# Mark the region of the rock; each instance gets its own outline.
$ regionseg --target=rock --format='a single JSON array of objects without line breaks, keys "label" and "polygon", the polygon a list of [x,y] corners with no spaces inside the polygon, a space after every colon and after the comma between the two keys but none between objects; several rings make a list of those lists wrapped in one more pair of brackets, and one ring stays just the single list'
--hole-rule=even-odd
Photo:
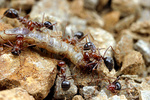
[{"label": "rock", "polygon": [[132,40],[137,40],[141,39],[145,41],[150,41],[149,35],[148,34],[144,34],[146,35],[136,32],[132,32],[132,31],[128,29],[124,29],[126,30],[123,30],[120,32],[120,36],[124,35],[128,35],[134,39]]},{"label": "rock", "polygon": [[108,97],[104,90],[101,90],[98,94],[98,95],[94,97],[93,96],[91,100],[101,100],[99,99],[104,100],[108,100]]},{"label": "rock", "polygon": [[98,0],[84,0],[84,7],[90,9],[95,10],[98,3]]},{"label": "rock", "polygon": [[[69,89],[70,90],[64,91],[63,90],[61,87],[62,80],[60,79],[62,79],[58,74],[57,76],[55,90],[54,98],[57,99],[65,99],[63,98],[69,99],[73,97],[77,92],[77,88],[75,84],[74,85],[74,80],[72,79],[67,80],[70,82],[71,86]],[[66,77],[72,76],[71,75],[70,71],[67,65],[65,66],[67,66],[66,70],[65,74],[66,72]]]},{"label": "rock", "polygon": [[0,99],[3,100],[36,100],[32,97],[34,96],[29,95],[27,91],[19,87],[20,88],[15,88],[13,89],[0,91]]},{"label": "rock", "polygon": [[101,11],[104,7],[105,5],[106,7],[106,3],[107,4],[109,0],[99,0],[96,10],[99,11]]},{"label": "rock", "polygon": [[148,35],[149,37],[150,33],[150,21],[144,21],[142,22],[137,22],[132,24],[130,28],[130,29],[132,32],[145,36],[143,35],[147,36]]},{"label": "rock", "polygon": [[136,14],[139,13],[139,1],[137,0],[112,0],[112,2],[111,6],[113,10],[118,11],[122,14],[120,15],[124,17],[132,14]]},{"label": "rock", "polygon": [[[69,22],[68,21],[70,15],[68,14],[70,14],[69,3],[68,4],[67,0],[60,0],[62,1],[58,0],[53,1],[55,0],[41,0],[43,1],[39,1],[36,5],[34,5],[30,14],[31,19],[35,19],[37,16],[42,19],[44,12],[45,14],[45,18],[47,15],[50,19],[52,17],[54,21],[58,22],[56,23],[61,23],[61,24],[65,22]],[[48,3],[49,2],[51,3]]]},{"label": "rock", "polygon": [[104,24],[104,29],[110,32],[113,32],[114,28],[114,27],[117,23],[119,20],[120,16],[120,12],[118,11],[113,11],[109,13],[108,13],[105,15],[103,17],[105,25]]},{"label": "rock", "polygon": [[35,99],[41,99],[45,98],[48,94],[50,89],[53,85],[55,80],[57,67],[56,66],[56,61],[50,58],[46,57],[41,57],[40,54],[39,54],[28,49],[24,49],[24,51],[18,56],[16,56],[12,55],[10,51],[8,53],[8,49],[4,50],[4,52],[1,52],[0,61],[0,83],[1,89],[5,88],[6,89],[10,89],[16,87],[21,87],[27,91],[27,92],[35,97]]},{"label": "rock", "polygon": [[27,10],[31,9],[31,7],[35,4],[35,0],[20,0],[22,1],[18,0],[11,0],[10,5],[12,8],[19,9],[17,8],[21,9],[20,8],[23,10]]},{"label": "rock", "polygon": [[84,100],[82,96],[80,95],[75,95],[72,100]]},{"label": "rock", "polygon": [[134,48],[140,52],[141,52],[141,53],[143,56],[147,64],[149,64],[150,62],[150,44],[149,43],[142,40],[139,40],[135,43]]},{"label": "rock", "polygon": [[127,100],[127,98],[123,95],[119,96],[115,95],[111,97],[107,100]]},{"label": "rock", "polygon": [[141,90],[140,93],[139,100],[150,100],[150,94],[149,96],[150,92],[149,90]]},{"label": "rock", "polygon": [[140,22],[145,21],[149,20],[150,16],[150,10],[148,9],[142,9],[141,12],[140,19],[139,17],[138,21],[142,21]]},{"label": "rock", "polygon": [[125,56],[133,50],[133,39],[128,35],[123,35],[117,44],[116,47],[115,52],[117,53],[114,53],[114,55],[118,65],[120,66],[124,59],[124,55]]},{"label": "rock", "polygon": [[84,86],[82,90],[80,90],[80,94],[83,94],[84,98],[87,100],[91,99],[92,97],[97,95],[98,94],[98,90],[96,88],[98,87],[94,86],[85,86],[85,88]]},{"label": "rock", "polygon": [[136,16],[134,15],[130,15],[120,20],[115,26],[115,31],[120,32],[121,30],[129,28],[132,23],[136,20]]},{"label": "rock", "polygon": [[132,74],[130,75],[138,74],[142,74],[145,70],[145,64],[142,56],[140,52],[134,51],[133,51],[129,53],[124,57],[123,63],[121,69],[121,74]]},{"label": "rock", "polygon": [[141,88],[140,90],[139,88],[139,92],[141,90],[146,90],[150,91],[150,85],[145,81],[144,81],[140,84]]},{"label": "rock", "polygon": [[9,24],[4,23],[0,23],[0,31],[3,31],[7,29],[12,29],[13,27]]},{"label": "rock", "polygon": [[145,7],[150,8],[150,1],[148,0],[139,0],[141,5]]}]

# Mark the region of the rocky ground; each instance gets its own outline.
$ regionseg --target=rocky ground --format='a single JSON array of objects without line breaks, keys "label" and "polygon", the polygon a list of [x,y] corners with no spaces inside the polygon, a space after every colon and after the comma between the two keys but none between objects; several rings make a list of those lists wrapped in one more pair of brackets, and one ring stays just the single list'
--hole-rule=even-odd
[{"label": "rocky ground", "polygon": [[[56,28],[55,26],[53,31],[60,31],[64,34],[72,35],[73,32],[81,31],[85,34],[91,33],[92,37],[91,40],[97,48],[106,48],[99,51],[103,55],[106,49],[110,46],[114,47],[114,51],[109,48],[105,56],[114,58],[114,67],[111,71],[106,67],[103,61],[96,71],[88,72],[81,69],[77,67],[67,59],[61,55],[51,53],[44,49],[36,47],[24,48],[19,56],[15,56],[11,54],[10,50],[7,46],[3,46],[4,43],[0,42],[0,100],[53,100],[58,99],[81,100],[150,100],[150,31],[150,0],[0,0],[0,17],[2,17],[4,12],[9,8],[13,8],[18,10],[21,8],[19,15],[22,16],[29,14],[29,19],[39,22],[46,21],[50,21],[53,23],[57,22]],[[12,19],[4,17],[0,20],[0,30],[2,34],[4,30],[11,29],[18,27],[24,27],[16,18]],[[60,73],[60,69],[57,65],[59,60],[64,60],[66,63],[66,71],[65,73],[67,77],[72,77],[68,80],[70,83],[70,87],[66,92],[61,88],[62,78],[59,73]],[[109,84],[108,79],[111,83],[115,81],[119,75],[121,77],[117,80],[121,85],[121,90],[116,90],[114,94],[106,88]],[[12,42],[11,39],[7,39]],[[85,38],[84,43],[84,44],[86,40]],[[0,41],[2,41],[1,37]]]}]

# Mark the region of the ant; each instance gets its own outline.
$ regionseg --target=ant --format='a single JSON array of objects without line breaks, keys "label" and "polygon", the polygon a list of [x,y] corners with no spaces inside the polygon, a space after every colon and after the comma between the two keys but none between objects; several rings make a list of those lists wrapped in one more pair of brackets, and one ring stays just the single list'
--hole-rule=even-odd
[{"label": "ant", "polygon": [[61,82],[61,87],[63,91],[67,91],[70,87],[71,86],[69,81],[67,80],[71,79],[71,76],[67,77],[66,76],[66,72],[65,74],[66,70],[66,65],[64,61],[58,61],[58,66],[60,67],[60,71],[59,75],[62,79],[61,78],[62,84]]},{"label": "ant", "polygon": [[[98,55],[96,52],[97,48],[96,47],[91,41],[89,36],[88,34],[89,41],[90,42],[88,42],[84,45],[83,50],[91,50],[91,52],[84,52],[83,55],[83,59],[89,63],[84,67],[86,67],[93,66],[91,68],[94,70],[97,66],[101,64],[102,60],[103,59],[106,66],[109,70],[110,71],[111,71],[114,65],[114,62],[112,58],[110,57],[104,57],[108,49],[111,47],[113,51],[115,52],[113,48],[112,47],[113,46],[109,46],[104,53],[103,57],[100,53],[100,49],[98,49]],[[93,58],[93,60],[91,63],[91,59]],[[103,49],[105,48],[100,48]]]},{"label": "ant", "polygon": [[[35,27],[36,29],[36,30],[41,32],[40,28],[41,29],[43,27],[47,28],[48,29],[53,30],[53,25],[56,25],[57,23],[52,24],[51,22],[47,21],[43,23],[43,21],[42,19],[42,23],[34,22],[30,20],[28,20],[29,15],[28,15],[24,17],[20,17],[17,10],[11,8],[7,10],[6,10],[1,18],[1,19],[5,16],[9,18],[17,18],[19,21],[20,22],[26,26],[24,27],[27,27],[31,32]],[[44,20],[44,16],[43,14],[43,18]]]},{"label": "ant", "polygon": [[115,93],[119,90],[121,90],[121,85],[119,81],[118,83],[118,81],[120,77],[118,77],[115,81],[111,83],[110,80],[108,80],[109,84],[106,88],[108,89],[106,90],[112,91],[110,92]]},{"label": "ant", "polygon": [[[19,35],[13,34],[6,34],[4,29],[4,34],[9,35],[16,35],[16,42],[14,46],[9,40],[6,40],[1,37],[0,35],[1,39],[3,39],[4,40],[2,41],[6,41],[10,44],[9,45],[5,44],[2,45],[6,46],[13,49],[10,50],[12,51],[11,52],[12,54],[20,57],[19,54],[21,53],[21,49],[22,50],[25,48],[27,48],[23,46],[23,45],[25,41],[24,36],[23,34],[17,34]],[[32,46],[33,45],[30,45],[26,47]],[[21,62],[20,60],[20,64],[21,66]]]},{"label": "ant", "polygon": [[82,41],[86,36],[86,34],[84,37],[84,33],[80,31],[76,32],[75,31],[73,38],[70,38],[70,36],[68,36],[69,39],[66,38],[62,40],[65,41],[67,43],[69,43],[73,45],[74,45],[78,42]]}]

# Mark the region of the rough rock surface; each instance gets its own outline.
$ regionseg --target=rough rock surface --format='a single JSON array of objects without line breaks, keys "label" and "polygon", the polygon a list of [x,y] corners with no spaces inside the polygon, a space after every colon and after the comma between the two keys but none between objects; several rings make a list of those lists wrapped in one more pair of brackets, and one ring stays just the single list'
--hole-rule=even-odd
[{"label": "rough rock surface", "polygon": [[141,90],[140,93],[139,100],[149,100],[150,98],[150,94],[149,96],[150,92],[149,90]]},{"label": "rough rock surface", "polygon": [[139,10],[139,1],[137,0],[112,0],[112,5],[111,6],[113,10],[116,10],[120,12],[121,14],[121,16],[127,16],[133,14],[137,14]]},{"label": "rough rock surface", "polygon": [[108,2],[110,0],[99,0],[97,7],[96,11],[97,9],[97,11],[101,11]]},{"label": "rough rock surface", "polygon": [[134,47],[135,49],[142,53],[145,60],[148,65],[150,62],[150,44],[149,43],[142,40],[138,40],[135,44]]},{"label": "rough rock surface", "polygon": [[[13,8],[18,8],[16,9],[20,8],[18,9],[22,8],[20,9],[25,10],[31,9],[31,8],[35,2],[35,0],[11,0],[11,2],[10,6]],[[18,7],[18,5],[19,5],[19,6]]]},{"label": "rough rock surface", "polygon": [[134,15],[130,15],[120,20],[115,26],[115,31],[120,32],[121,30],[129,28],[132,23],[136,20],[136,16]]},{"label": "rough rock surface", "polygon": [[29,95],[27,91],[19,87],[20,88],[16,88],[8,90],[0,91],[0,100],[36,100],[32,97],[34,96]]},{"label": "rough rock surface", "polygon": [[93,11],[96,7],[98,2],[98,0],[84,0],[84,7],[89,9],[93,9]]},{"label": "rough rock surface", "polygon": [[75,95],[72,100],[84,100],[82,96],[80,95]]},{"label": "rough rock surface", "polygon": [[107,13],[107,14],[103,16],[104,22],[105,22],[104,29],[110,32],[113,32],[114,28],[114,27],[117,23],[119,20],[120,16],[120,12],[118,11],[113,11],[109,13]]},{"label": "rough rock surface", "polygon": [[132,37],[131,37],[128,35],[123,35],[119,41],[118,42],[116,46],[115,52],[117,53],[114,53],[114,55],[118,65],[122,65],[121,64],[123,61],[125,55],[126,55],[133,50],[133,41]]},{"label": "rough rock surface", "polygon": [[104,90],[102,90],[98,93],[99,94],[91,99],[94,100],[98,100],[102,99],[103,100],[108,100],[108,97]]},{"label": "rough rock surface", "polygon": [[144,72],[145,68],[145,64],[141,53],[136,51],[133,51],[129,53],[124,57],[123,63],[121,69],[121,73],[124,74],[132,74],[130,75],[138,74],[142,74]]},{"label": "rough rock surface", "polygon": [[92,97],[97,95],[98,93],[97,87],[95,86],[86,86],[82,88],[82,90],[81,88],[79,92],[82,94],[83,94],[84,98],[87,100],[91,99]]},{"label": "rough rock surface", "polygon": [[[73,97],[77,92],[77,88],[75,84],[74,85],[74,80],[72,79],[67,80],[70,82],[71,88],[70,86],[69,90],[65,91],[62,90],[61,86],[62,80],[60,79],[62,79],[58,74],[57,76],[55,88],[55,92],[54,97],[56,99],[65,99],[63,98],[69,99]],[[67,65],[66,64],[67,69],[66,67],[66,71],[65,74],[66,72],[66,77],[72,76],[71,75],[70,70],[69,69]]]},{"label": "rough rock surface", "polygon": [[23,49],[25,50],[18,56],[16,56],[12,55],[10,51],[8,53],[4,53],[9,50],[5,50],[3,51],[5,52],[1,52],[0,61],[0,83],[1,89],[10,89],[15,87],[19,87],[19,86],[25,89],[28,93],[32,95],[37,99],[41,98],[41,99],[46,97],[48,94],[50,89],[53,85],[55,80],[56,74],[56,64],[55,60],[52,59],[47,57],[41,57],[40,54],[34,52],[27,49]]}]

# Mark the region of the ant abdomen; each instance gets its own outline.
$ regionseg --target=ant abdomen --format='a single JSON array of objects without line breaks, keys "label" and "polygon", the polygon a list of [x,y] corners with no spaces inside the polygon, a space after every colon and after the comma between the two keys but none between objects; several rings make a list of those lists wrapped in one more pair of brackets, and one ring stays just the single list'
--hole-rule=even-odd
[{"label": "ant abdomen", "polygon": [[121,90],[121,84],[119,82],[115,82],[115,90]]},{"label": "ant abdomen", "polygon": [[4,16],[8,17],[9,18],[18,18],[19,17],[18,12],[17,10],[11,8],[11,9],[6,10],[3,15]]},{"label": "ant abdomen", "polygon": [[81,39],[84,35],[84,33],[80,31],[74,33],[74,37],[78,37],[76,38]]},{"label": "ant abdomen", "polygon": [[113,61],[112,57],[105,57],[104,60],[104,62],[106,66],[109,70],[110,72],[114,67],[114,59]]},{"label": "ant abdomen", "polygon": [[66,81],[62,81],[61,86],[61,87],[63,91],[67,91],[70,87],[71,86],[69,81],[65,80]]},{"label": "ant abdomen", "polygon": [[45,23],[44,21],[44,26],[49,29],[52,30],[53,30],[53,24],[51,22],[47,21]]}]

